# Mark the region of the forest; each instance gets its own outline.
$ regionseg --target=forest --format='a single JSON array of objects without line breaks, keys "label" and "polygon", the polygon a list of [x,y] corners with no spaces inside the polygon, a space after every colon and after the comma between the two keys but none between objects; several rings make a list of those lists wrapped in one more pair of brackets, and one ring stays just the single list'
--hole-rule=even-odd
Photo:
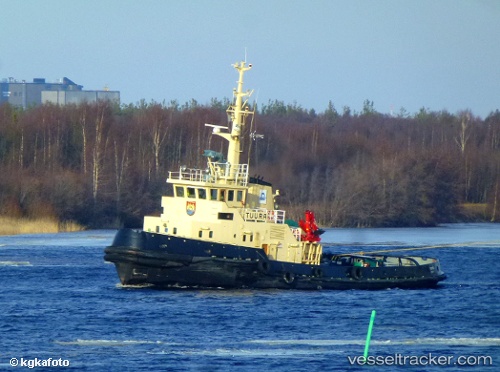
[{"label": "forest", "polygon": [[[244,127],[242,162],[249,162],[251,175],[262,177],[280,191],[279,208],[287,210],[287,218],[300,219],[306,209],[314,210],[318,224],[325,226],[375,227],[384,226],[430,226],[447,222],[500,220],[500,110],[495,110],[483,119],[466,110],[453,114],[443,111],[435,112],[424,108],[412,115],[403,109],[397,115],[379,114],[370,100],[365,101],[361,112],[352,112],[348,106],[338,111],[331,101],[322,113],[274,100],[255,108],[255,116]],[[206,159],[201,156],[204,149],[211,149],[225,153],[225,141],[214,135],[205,123],[226,125],[228,100],[212,99],[209,104],[202,105],[193,100],[182,105],[175,101],[169,103],[145,102],[120,106],[109,102],[61,106],[46,104],[24,110],[7,104],[0,105],[0,215],[33,218],[48,217],[63,221],[74,221],[90,228],[141,226],[143,215],[160,213],[160,197],[172,193],[166,180],[169,171],[178,171],[181,166],[204,168]]]}]

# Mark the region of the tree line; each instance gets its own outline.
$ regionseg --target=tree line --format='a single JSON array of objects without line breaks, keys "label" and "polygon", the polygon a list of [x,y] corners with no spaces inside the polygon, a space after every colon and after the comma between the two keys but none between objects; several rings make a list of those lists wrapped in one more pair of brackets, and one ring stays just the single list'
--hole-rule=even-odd
[{"label": "tree line", "polygon": [[[319,223],[325,226],[425,226],[439,223],[476,220],[499,221],[500,212],[500,111],[496,110],[483,119],[466,110],[453,114],[443,111],[435,112],[423,108],[412,116],[403,110],[397,115],[377,113],[371,101],[365,101],[362,112],[353,112],[346,105],[339,113],[332,102],[320,113],[276,100],[255,108],[256,115],[244,128],[242,162],[249,161],[252,174],[261,175],[282,192],[277,204],[293,219],[301,218],[306,209],[313,210]],[[160,212],[160,197],[171,192],[165,182],[169,171],[176,171],[182,166],[204,168],[206,159],[200,155],[206,148],[226,153],[226,143],[205,127],[204,123],[223,124],[227,122],[226,109],[230,100],[212,99],[209,105],[201,105],[194,100],[183,105],[175,101],[169,103],[147,102],[119,106],[106,101],[62,106],[47,104],[23,110],[4,103],[0,108],[0,214],[18,217],[50,217],[65,221],[72,220],[91,227],[141,226],[143,215]]]}]

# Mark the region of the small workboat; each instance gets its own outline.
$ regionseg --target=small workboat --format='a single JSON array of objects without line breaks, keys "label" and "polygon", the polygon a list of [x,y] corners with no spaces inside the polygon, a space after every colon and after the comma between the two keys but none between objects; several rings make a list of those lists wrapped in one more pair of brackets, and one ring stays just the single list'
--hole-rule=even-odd
[{"label": "small workboat", "polygon": [[240,163],[242,130],[249,116],[255,114],[247,102],[252,91],[243,91],[244,74],[253,67],[250,63],[240,62],[233,65],[239,76],[233,102],[227,110],[229,121],[228,126],[204,124],[212,129],[213,134],[228,142],[227,155],[205,149],[207,167],[203,169],[189,169],[185,167],[169,172],[167,182],[172,185],[174,195],[161,197],[161,216],[144,216],[143,230],[119,229],[111,245],[105,249],[105,260],[115,264],[122,285],[149,285],[159,288],[267,288],[290,289],[375,289],[398,288],[430,288],[446,278],[437,259],[417,256],[396,256],[377,254],[341,254],[325,253],[320,242],[322,230],[316,224],[314,213],[309,210],[304,211],[304,216],[297,224],[287,220],[286,211],[277,208],[275,203],[280,191],[274,191],[272,185],[261,178],[249,176],[249,164]]}]

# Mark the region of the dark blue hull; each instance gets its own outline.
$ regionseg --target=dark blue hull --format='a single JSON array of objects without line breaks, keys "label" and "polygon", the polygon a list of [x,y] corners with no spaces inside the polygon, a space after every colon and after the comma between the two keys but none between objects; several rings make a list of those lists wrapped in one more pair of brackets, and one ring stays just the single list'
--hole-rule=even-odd
[{"label": "dark blue hull", "polygon": [[346,264],[346,254],[341,261],[334,256],[324,255],[320,265],[298,264],[269,260],[262,249],[245,247],[169,236],[126,229],[118,231],[112,245],[105,249],[105,260],[115,264],[121,283],[125,285],[152,285],[159,288],[186,287],[217,288],[260,288],[297,289],[375,289],[398,288],[427,288],[434,287],[447,277],[439,270],[439,263],[431,259],[429,263],[410,266],[394,266],[360,267]]}]

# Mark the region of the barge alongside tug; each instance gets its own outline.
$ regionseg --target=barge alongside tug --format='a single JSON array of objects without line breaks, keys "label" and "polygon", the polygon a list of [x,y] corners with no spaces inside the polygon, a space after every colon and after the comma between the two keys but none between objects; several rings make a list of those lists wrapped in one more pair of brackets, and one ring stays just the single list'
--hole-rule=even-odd
[{"label": "barge alongside tug", "polygon": [[243,92],[243,76],[253,65],[242,62],[233,65],[239,75],[234,95],[234,102],[228,109],[229,127],[205,124],[213,129],[213,133],[228,141],[227,159],[221,154],[207,149],[203,154],[207,159],[207,169],[188,169],[181,167],[177,172],[169,172],[167,182],[173,185],[173,196],[163,196],[161,201],[162,211],[161,216],[148,216],[144,218],[143,230],[123,229],[118,231],[111,246],[105,249],[105,260],[115,264],[122,285],[150,285],[160,288],[188,287],[207,288],[347,289],[424,288],[433,287],[446,278],[437,259],[417,256],[398,256],[367,254],[338,254],[324,253],[320,240],[321,231],[316,225],[313,212],[306,210],[297,227],[286,219],[286,211],[275,208],[275,199],[280,193],[273,191],[272,185],[259,178],[249,177],[249,165],[240,163],[242,129],[247,118],[253,114],[247,102],[252,91]]}]

